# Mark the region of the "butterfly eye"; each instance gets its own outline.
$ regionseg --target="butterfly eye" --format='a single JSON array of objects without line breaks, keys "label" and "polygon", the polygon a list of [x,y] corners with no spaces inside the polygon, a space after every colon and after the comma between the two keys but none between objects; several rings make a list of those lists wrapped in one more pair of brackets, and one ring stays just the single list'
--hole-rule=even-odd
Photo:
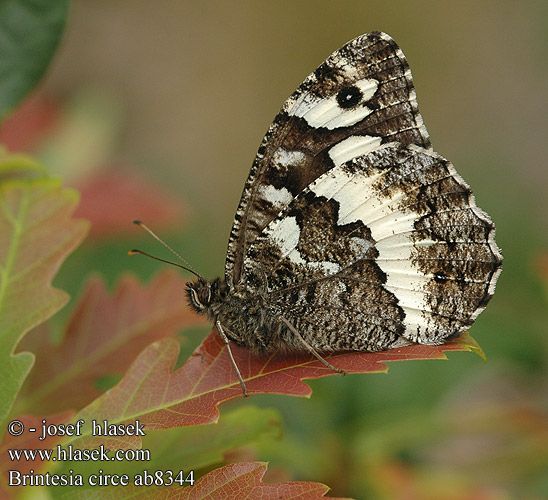
[{"label": "butterfly eye", "polygon": [[357,105],[361,101],[363,97],[363,93],[358,87],[354,86],[344,87],[344,88],[340,90],[337,96],[337,101],[340,107],[344,109],[352,108]]},{"label": "butterfly eye", "polygon": [[199,301],[201,304],[206,306],[210,304],[211,298],[211,290],[210,286],[204,286],[199,290],[198,295]]},{"label": "butterfly eye", "polygon": [[190,287],[188,288],[187,288],[191,302],[191,303],[198,311],[202,309],[203,307],[200,301],[199,296],[197,292],[194,288]]}]

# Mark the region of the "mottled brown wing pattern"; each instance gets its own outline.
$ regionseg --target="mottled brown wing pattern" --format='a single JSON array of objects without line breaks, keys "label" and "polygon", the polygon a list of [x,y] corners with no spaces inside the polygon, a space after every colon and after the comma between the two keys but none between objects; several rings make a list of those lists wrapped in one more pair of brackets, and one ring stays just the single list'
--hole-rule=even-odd
[{"label": "mottled brown wing pattern", "polygon": [[388,142],[396,141],[402,144],[413,144],[430,149],[430,141],[418,109],[411,73],[403,52],[388,35],[377,31],[355,38],[335,52],[312,73],[305,80],[285,103],[264,137],[248,178],[237,210],[228,245],[225,276],[228,286],[237,285],[242,279],[241,270],[247,250],[258,235],[308,184],[333,167]]},{"label": "mottled brown wing pattern", "polygon": [[[503,260],[494,239],[494,226],[487,214],[478,208],[468,186],[446,159],[421,147],[391,143],[330,169],[307,187],[267,227],[252,244],[247,255],[242,275],[251,294],[264,294],[266,276],[266,303],[272,316],[283,316],[295,326],[310,345],[319,350],[380,350],[416,342],[430,344],[442,343],[463,332],[485,307],[492,295]],[[298,343],[288,334],[280,342],[299,348]]]}]

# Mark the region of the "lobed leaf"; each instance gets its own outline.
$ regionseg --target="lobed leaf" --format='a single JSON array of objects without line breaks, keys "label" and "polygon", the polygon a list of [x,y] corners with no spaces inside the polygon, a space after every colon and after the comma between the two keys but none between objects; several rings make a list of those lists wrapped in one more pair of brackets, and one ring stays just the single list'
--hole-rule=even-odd
[{"label": "lobed leaf", "polygon": [[17,105],[37,84],[43,76],[60,41],[68,13],[68,0],[32,0],[5,0],[0,3],[0,121],[4,119]]},{"label": "lobed leaf", "polygon": [[[243,395],[225,345],[214,330],[180,369],[173,371],[178,354],[178,344],[171,339],[163,339],[146,348],[132,365],[120,383],[80,412],[78,417],[88,421],[94,418],[100,420],[106,419],[111,423],[130,421],[138,418],[148,430],[209,423],[216,422],[219,416],[218,404]],[[312,356],[296,353],[276,353],[272,355],[257,355],[248,350],[233,345],[234,357],[246,382],[249,394],[273,393],[297,396],[309,396],[312,390],[303,380],[328,376],[334,373]],[[446,359],[445,351],[473,350],[478,348],[476,343],[467,335],[441,346],[430,346],[416,345],[375,353],[336,353],[326,356],[331,363],[351,373],[375,373],[388,371],[385,362],[423,359]],[[126,441],[126,447],[140,446],[139,439],[133,438]],[[86,437],[86,446],[93,446],[97,438]],[[120,439],[115,439],[116,447],[121,445]]]},{"label": "lobed leaf", "polygon": [[98,379],[107,376],[121,377],[140,352],[153,341],[168,336],[174,337],[177,331],[184,326],[199,324],[201,319],[186,308],[185,281],[176,271],[168,270],[158,275],[148,286],[143,287],[134,277],[124,276],[113,294],[109,294],[103,282],[97,278],[90,281],[78,303],[67,326],[62,344],[56,345],[44,342],[43,335],[29,335],[23,345],[29,350],[36,353],[36,364],[29,378],[28,390],[25,395],[23,410],[53,413],[69,408],[80,409],[102,393],[96,385]]},{"label": "lobed leaf", "polygon": [[[282,499],[305,500],[317,500],[324,498],[329,488],[321,483],[305,482],[299,482],[272,484],[266,484],[261,481],[267,469],[266,463],[248,462],[227,465],[227,466],[215,470],[201,478],[192,488],[188,488],[184,493],[188,494],[182,498],[190,500],[211,499],[251,498],[259,500],[275,500]],[[345,500],[341,498],[337,500]]]},{"label": "lobed leaf", "polygon": [[0,422],[4,419],[11,407],[33,363],[34,357],[30,352],[13,353],[25,333],[51,316],[67,302],[68,297],[63,291],[51,287],[51,281],[64,259],[82,240],[87,230],[87,222],[71,218],[78,201],[78,195],[75,191],[63,188],[58,180],[46,177],[39,166],[26,157],[18,155],[4,157],[0,153],[0,381]]},{"label": "lobed leaf", "polygon": [[213,471],[198,479],[193,486],[181,488],[177,485],[169,488],[128,486],[121,488],[107,488],[81,491],[69,494],[72,499],[110,500],[114,498],[119,500],[128,499],[147,499],[157,500],[169,498],[175,500],[238,500],[242,499],[265,500],[319,500],[329,498],[333,500],[351,500],[342,498],[324,497],[330,488],[320,483],[308,482],[295,482],[272,484],[266,484],[261,481],[267,469],[266,463],[252,462],[242,462],[228,465]]}]

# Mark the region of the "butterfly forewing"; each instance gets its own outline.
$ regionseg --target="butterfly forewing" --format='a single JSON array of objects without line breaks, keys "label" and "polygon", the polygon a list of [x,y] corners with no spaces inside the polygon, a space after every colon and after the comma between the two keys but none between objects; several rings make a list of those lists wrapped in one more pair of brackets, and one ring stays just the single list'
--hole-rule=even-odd
[{"label": "butterfly forewing", "polygon": [[405,145],[415,144],[424,148],[430,148],[429,138],[419,113],[410,70],[404,55],[395,42],[385,33],[373,32],[354,39],[335,52],[312,73],[305,80],[285,103],[264,138],[244,188],[229,240],[226,264],[226,280],[230,287],[242,282],[242,268],[248,248],[266,226],[309,184],[327,171],[357,156],[363,155],[382,144],[395,141]]}]

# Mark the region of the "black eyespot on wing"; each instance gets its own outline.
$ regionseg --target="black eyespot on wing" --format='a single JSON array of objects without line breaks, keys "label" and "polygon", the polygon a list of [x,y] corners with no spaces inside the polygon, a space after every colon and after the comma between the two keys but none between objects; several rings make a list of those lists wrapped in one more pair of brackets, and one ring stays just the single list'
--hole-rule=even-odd
[{"label": "black eyespot on wing", "polygon": [[436,281],[438,283],[445,283],[448,279],[445,273],[441,272],[436,272],[434,276],[434,281]]},{"label": "black eyespot on wing", "polygon": [[359,104],[363,97],[361,90],[355,86],[347,86],[340,90],[337,96],[337,101],[340,107],[344,109],[351,108]]}]

